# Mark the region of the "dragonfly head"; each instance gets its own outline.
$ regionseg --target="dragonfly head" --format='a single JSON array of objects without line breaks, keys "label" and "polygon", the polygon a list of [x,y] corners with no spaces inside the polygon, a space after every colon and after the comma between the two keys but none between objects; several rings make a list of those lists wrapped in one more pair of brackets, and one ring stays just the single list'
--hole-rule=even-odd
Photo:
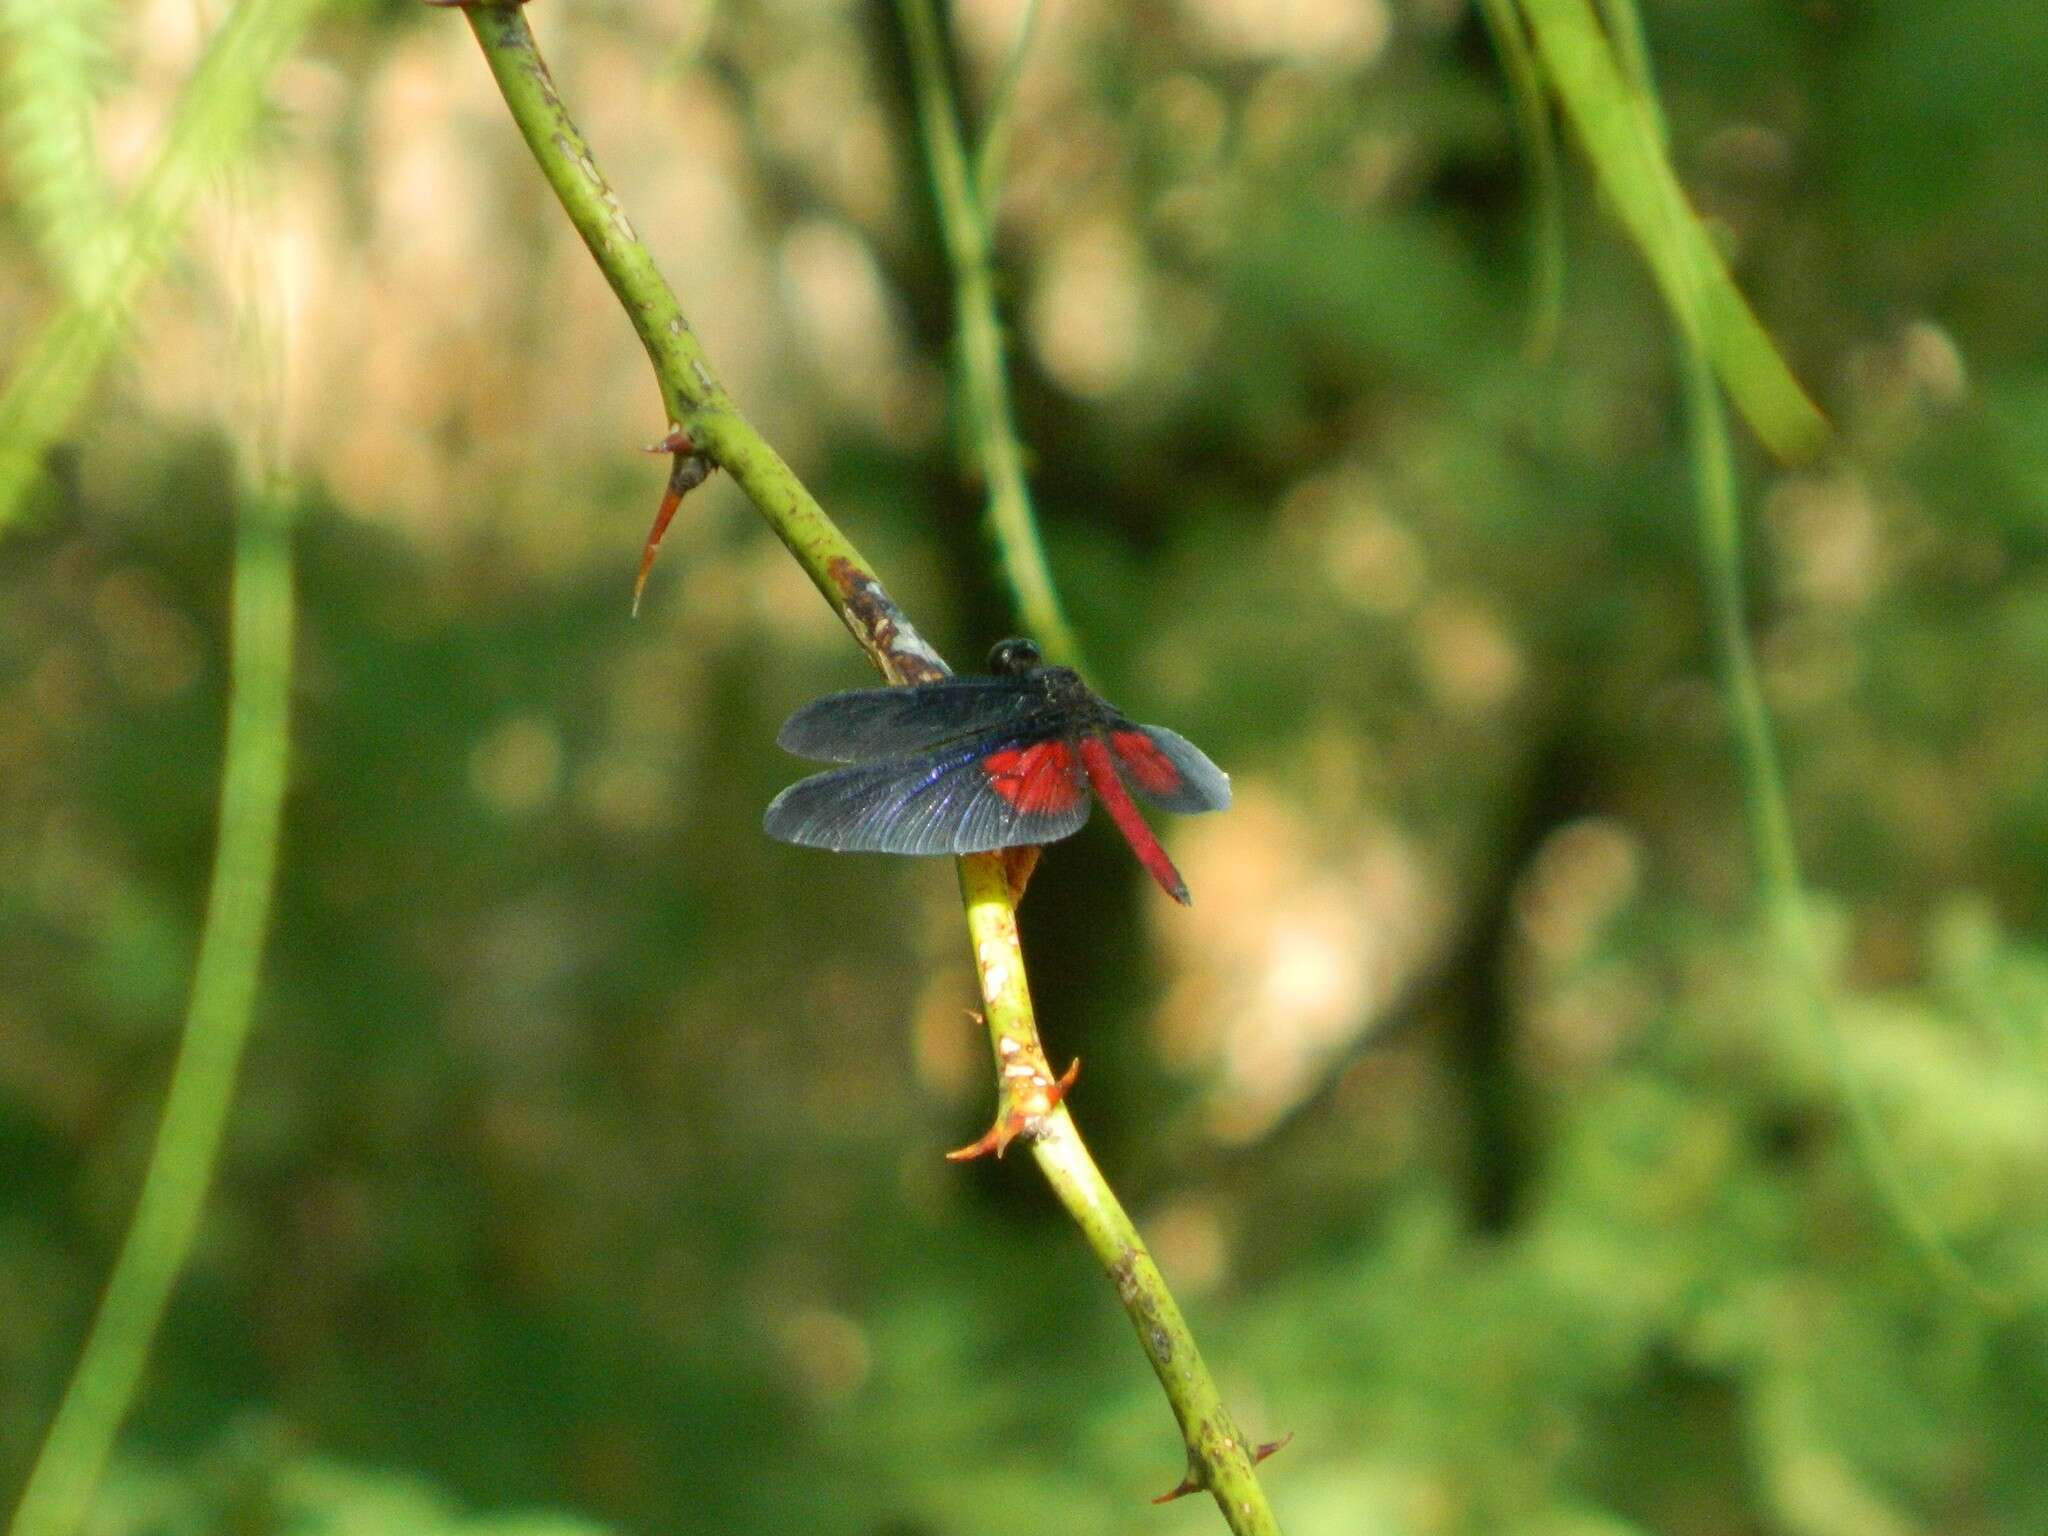
[{"label": "dragonfly head", "polygon": [[1036,643],[1024,638],[1004,639],[993,647],[988,657],[988,670],[994,674],[1004,676],[1023,676],[1042,666],[1042,655]]}]

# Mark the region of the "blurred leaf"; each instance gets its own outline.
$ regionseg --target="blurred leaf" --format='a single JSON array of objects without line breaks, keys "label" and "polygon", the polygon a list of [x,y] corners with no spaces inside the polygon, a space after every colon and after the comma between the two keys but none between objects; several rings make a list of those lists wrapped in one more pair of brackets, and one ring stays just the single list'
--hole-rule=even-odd
[{"label": "blurred leaf", "polygon": [[1525,350],[1532,361],[1546,360],[1554,346],[1563,311],[1565,274],[1565,238],[1562,172],[1552,124],[1548,95],[1516,0],[1483,0],[1481,12],[1500,58],[1531,187],[1528,216],[1530,227],[1530,291]]},{"label": "blurred leaf", "polygon": [[1789,462],[1808,459],[1819,451],[1827,438],[1827,423],[1794,378],[1734,283],[1705,228],[1690,207],[1663,150],[1660,136],[1623,76],[1588,0],[1521,0],[1547,72],[1616,211],[1665,292],[1674,312],[1693,331],[1742,415],[1773,452]]}]

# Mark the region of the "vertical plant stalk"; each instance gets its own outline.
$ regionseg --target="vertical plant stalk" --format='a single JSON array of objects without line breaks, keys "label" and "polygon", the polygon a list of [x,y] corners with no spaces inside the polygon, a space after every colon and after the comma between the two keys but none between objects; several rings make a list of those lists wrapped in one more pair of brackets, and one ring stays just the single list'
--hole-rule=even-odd
[{"label": "vertical plant stalk", "polygon": [[1845,1104],[1856,1145],[1896,1223],[1932,1273],[1946,1285],[2000,1311],[2007,1305],[1976,1280],[1927,1210],[1895,1156],[1861,1075],[1851,1061],[1842,1025],[1831,1002],[1806,909],[1803,877],[1770,718],[1745,620],[1739,499],[1725,413],[1711,369],[1697,345],[1681,336],[1693,473],[1714,646],[1744,790],[1743,799],[1768,938],[1790,973],[1797,1005],[1825,1045],[1832,1075]]},{"label": "vertical plant stalk", "polygon": [[81,1527],[140,1379],[170,1294],[191,1250],[215,1166],[253,1013],[271,905],[287,760],[294,595],[288,524],[289,494],[267,484],[250,490],[241,504],[235,548],[230,639],[232,671],[216,855],[188,1011],[159,1129],[135,1213],[77,1368],[32,1470],[10,1529],[13,1536],[73,1536]]},{"label": "vertical plant stalk", "polygon": [[[1680,350],[1701,545],[1714,650],[1732,730],[1767,936],[1789,973],[1800,1007],[1825,1045],[1859,1150],[1895,1220],[1936,1278],[1985,1305],[2004,1305],[1971,1276],[1904,1176],[1849,1054],[1807,918],[1803,879],[1774,734],[1746,621],[1740,501],[1732,446],[1712,349],[1714,331],[1707,318],[1726,278],[1668,169],[1663,118],[1635,0],[1601,0],[1612,48],[1580,0],[1522,0],[1532,9],[1555,12],[1548,59],[1575,59],[1575,70],[1552,79],[1582,128],[1599,121],[1613,138],[1606,155],[1666,166],[1664,178],[1645,183],[1642,219],[1629,225],[1655,270],[1670,273],[1663,286]],[[1623,151],[1621,136],[1632,137],[1635,148]],[[1603,105],[1587,93],[1610,96]]]},{"label": "vertical plant stalk", "polygon": [[1049,656],[1064,665],[1078,665],[1080,650],[1063,612],[1038,532],[1011,403],[1005,346],[995,293],[992,231],[985,197],[993,194],[986,186],[978,189],[952,88],[945,45],[931,0],[899,0],[898,12],[907,45],[919,123],[954,292],[957,399],[964,417],[960,427],[963,445],[986,488],[988,527],[1023,623]]},{"label": "vertical plant stalk", "polygon": [[0,398],[0,530],[10,524],[42,470],[43,456],[76,417],[95,379],[125,328],[136,294],[169,255],[195,197],[247,146],[257,122],[264,86],[325,0],[240,0],[212,36],[199,65],[182,92],[165,143],[114,227],[97,280],[72,294],[21,351],[19,363]]},{"label": "vertical plant stalk", "polygon": [[[874,572],[724,390],[646,246],[638,238],[582,135],[568,115],[517,3],[476,3],[463,11],[521,134],[634,326],[648,354],[670,422],[732,477],[811,578],[886,679],[902,684],[945,676],[945,665],[889,598]],[[1237,1536],[1277,1536],[1277,1528],[1251,1469],[1251,1456],[1231,1423],[1171,1294],[1057,1098],[1025,1075],[1004,1075],[1002,1068],[1021,1059],[1050,1083],[1029,997],[1008,862],[998,853],[958,860],[969,933],[998,1067],[1000,1126],[1017,1119],[1046,1177],[1107,1269],[1183,1428],[1194,1485],[1211,1490]]]},{"label": "vertical plant stalk", "polygon": [[[1701,544],[1714,646],[1744,789],[1743,800],[1768,937],[1790,972],[1796,999],[1811,1028],[1822,1040],[1861,1155],[1900,1230],[1938,1280],[1982,1304],[2003,1310],[2005,1303],[1978,1282],[1936,1224],[1898,1162],[1861,1076],[1850,1059],[1845,1033],[1833,1004],[1808,915],[1803,877],[1776,742],[1746,619],[1740,498],[1725,408],[1697,328],[1677,317]],[[1621,56],[1624,77],[1637,98],[1647,131],[1662,136],[1662,115],[1639,17],[1632,0],[1607,0],[1611,25],[1625,42]],[[1697,275],[1683,301],[1697,306],[1704,285]]]}]

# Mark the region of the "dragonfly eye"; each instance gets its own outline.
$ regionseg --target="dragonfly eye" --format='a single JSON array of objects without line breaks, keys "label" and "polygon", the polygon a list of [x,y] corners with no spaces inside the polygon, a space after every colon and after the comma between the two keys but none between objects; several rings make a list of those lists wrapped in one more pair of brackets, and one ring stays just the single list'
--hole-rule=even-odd
[{"label": "dragonfly eye", "polygon": [[1033,641],[1023,638],[1010,638],[1002,641],[992,648],[988,660],[988,670],[996,675],[1019,676],[1036,669],[1042,664],[1042,653]]}]

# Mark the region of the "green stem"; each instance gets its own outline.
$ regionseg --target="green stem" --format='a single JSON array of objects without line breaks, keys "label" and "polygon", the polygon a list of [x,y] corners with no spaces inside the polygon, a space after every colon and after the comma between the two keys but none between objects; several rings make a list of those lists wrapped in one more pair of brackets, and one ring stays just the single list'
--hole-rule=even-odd
[{"label": "green stem", "polygon": [[[1725,410],[1699,319],[1713,290],[1714,272],[1694,264],[1667,293],[1680,348],[1705,578],[1716,656],[1743,786],[1743,800],[1768,936],[1786,968],[1811,1028],[1824,1041],[1838,1090],[1846,1104],[1858,1149],[1899,1226],[1937,1278],[1981,1302],[1999,1304],[1970,1274],[1914,1192],[1891,1149],[1861,1076],[1854,1069],[1807,918],[1804,882],[1774,734],[1746,621],[1740,502],[1734,456]],[[1615,75],[1627,91],[1649,153],[1664,155],[1663,117],[1641,20],[1633,0],[1601,0],[1616,51]],[[1678,225],[1691,219],[1681,203],[1666,209],[1668,243],[1680,248]]]},{"label": "green stem", "polygon": [[1725,413],[1710,365],[1698,346],[1681,336],[1695,485],[1714,642],[1744,790],[1743,798],[1770,942],[1788,968],[1799,1005],[1826,1046],[1831,1072],[1848,1112],[1856,1144],[1902,1232],[1937,1279],[1984,1305],[2003,1311],[2006,1303],[1975,1280],[1904,1175],[1862,1078],[1851,1061],[1842,1025],[1831,1002],[1806,910],[1803,879],[1774,736],[1745,619],[1739,501]]},{"label": "green stem", "polygon": [[189,1256],[215,1166],[254,1006],[270,909],[286,771],[294,598],[286,499],[267,488],[251,492],[242,509],[236,546],[231,625],[232,674],[215,863],[187,1018],[161,1122],[136,1211],[78,1365],[38,1457],[11,1526],[12,1536],[70,1536],[80,1529],[133,1397],[173,1287]]},{"label": "green stem", "polygon": [[[1113,1282],[1175,1415],[1188,1453],[1190,1488],[1209,1491],[1236,1536],[1277,1536],[1278,1528],[1254,1469],[1257,1452],[1233,1422],[1173,1296],[1130,1219],[1092,1159],[1063,1103],[1038,1119],[1030,1132],[1033,1157]],[[1019,953],[1016,920],[1008,879],[1000,861],[961,861],[961,886],[981,985],[985,1017],[1006,1095],[1014,1074],[1041,1084],[1049,1079],[1026,975],[1011,959]]]},{"label": "green stem", "polygon": [[1668,135],[1660,100],[1655,84],[1647,38],[1640,11],[1633,0],[1600,0],[1600,13],[1623,80],[1629,88],[1650,132],[1658,153],[1668,155]]},{"label": "green stem", "polygon": [[[876,575],[718,384],[674,297],[598,169],[588,145],[568,117],[518,7],[496,3],[475,5],[465,12],[520,131],[643,340],[671,419],[727,470],[804,567],[887,678],[909,683],[943,675],[945,667],[889,599]],[[1246,1454],[1168,1290],[1063,1108],[1028,1124],[1041,1169],[1110,1272],[1182,1425],[1194,1477],[1216,1494],[1238,1536],[1271,1536],[1276,1530]],[[999,853],[961,858],[958,873],[999,1067],[1005,1062],[1004,1038],[1043,1062],[1025,979],[1009,866]]]},{"label": "green stem", "polygon": [[988,492],[988,525],[1023,624],[1051,658],[1069,666],[1079,664],[1079,647],[1063,613],[1037,529],[1010,398],[1004,340],[996,303],[990,223],[976,188],[953,93],[943,38],[930,0],[899,0],[898,9],[910,60],[919,119],[944,245],[954,284],[959,396],[966,416],[963,433]]},{"label": "green stem", "polygon": [[992,88],[984,117],[980,144],[974,159],[974,188],[981,208],[991,209],[997,201],[1009,140],[1015,99],[1043,10],[1042,0],[1026,0],[1017,36],[999,79]]}]

